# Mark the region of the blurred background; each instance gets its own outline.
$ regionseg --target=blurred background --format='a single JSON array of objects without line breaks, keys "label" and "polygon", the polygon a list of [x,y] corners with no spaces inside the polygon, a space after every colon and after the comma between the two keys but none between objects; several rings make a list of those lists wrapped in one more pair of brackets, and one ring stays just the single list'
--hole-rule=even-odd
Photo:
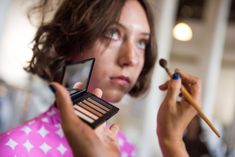
[{"label": "blurred background", "polygon": [[[235,157],[235,0],[149,0],[154,11],[154,15],[156,19],[156,26],[159,58],[164,58],[168,60],[171,71],[177,68],[202,78],[203,89],[202,109],[213,122],[222,134],[222,138],[217,138],[204,122],[196,119],[190,125],[184,137],[188,151],[198,156],[227,157]],[[0,0],[0,133],[10,129],[32,118],[46,110],[53,101],[53,97],[48,88],[46,83],[34,76],[27,75],[23,68],[32,55],[30,47],[30,43],[37,28],[30,24],[26,14],[28,7],[34,1],[28,0]],[[117,104],[121,109],[119,113],[111,121],[118,123],[126,134],[131,142],[136,144],[137,148],[136,156],[145,157],[161,156],[161,154],[156,136],[156,117],[157,111],[164,94],[158,90],[158,86],[168,79],[164,71],[157,65],[156,65],[152,81],[152,85],[148,93],[138,99],[134,99],[128,96],[121,102]]]}]

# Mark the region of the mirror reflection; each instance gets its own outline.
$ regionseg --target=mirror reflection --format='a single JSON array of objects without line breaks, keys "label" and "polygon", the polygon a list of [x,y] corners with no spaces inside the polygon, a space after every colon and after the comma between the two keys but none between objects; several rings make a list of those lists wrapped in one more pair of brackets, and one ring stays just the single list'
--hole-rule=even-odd
[{"label": "mirror reflection", "polygon": [[91,59],[83,61],[76,63],[74,63],[66,65],[65,72],[64,71],[63,86],[64,84],[66,88],[71,89],[72,89],[75,83],[78,82],[82,82],[83,84],[83,89],[87,89],[88,87],[90,76],[92,70],[94,59]]}]

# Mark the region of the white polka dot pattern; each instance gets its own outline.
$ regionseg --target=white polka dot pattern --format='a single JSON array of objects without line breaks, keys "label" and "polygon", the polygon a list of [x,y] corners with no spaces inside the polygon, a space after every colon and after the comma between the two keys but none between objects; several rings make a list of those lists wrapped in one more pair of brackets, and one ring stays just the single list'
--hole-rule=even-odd
[{"label": "white polka dot pattern", "polygon": [[[40,157],[71,157],[73,156],[72,152],[64,135],[60,122],[61,122],[60,117],[59,111],[53,105],[48,111],[42,114],[34,119],[27,122],[21,126],[0,135],[0,148],[1,156],[23,157],[27,156]],[[118,134],[118,140],[120,147],[121,152],[123,157],[131,157],[134,151],[134,146],[128,143],[124,135],[120,131]]]}]

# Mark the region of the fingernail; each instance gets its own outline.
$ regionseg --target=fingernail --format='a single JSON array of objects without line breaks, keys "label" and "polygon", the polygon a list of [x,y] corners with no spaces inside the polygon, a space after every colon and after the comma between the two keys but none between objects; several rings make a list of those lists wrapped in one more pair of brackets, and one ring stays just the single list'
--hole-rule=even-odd
[{"label": "fingernail", "polygon": [[50,84],[49,87],[53,94],[57,93],[56,92],[56,90],[53,85]]},{"label": "fingernail", "polygon": [[180,75],[178,73],[174,73],[172,77],[173,80],[179,80],[180,79]]}]

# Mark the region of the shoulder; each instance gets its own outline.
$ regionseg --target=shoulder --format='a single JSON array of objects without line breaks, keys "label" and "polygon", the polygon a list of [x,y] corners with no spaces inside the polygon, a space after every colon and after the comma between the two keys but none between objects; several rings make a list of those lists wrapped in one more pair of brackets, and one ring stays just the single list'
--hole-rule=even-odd
[{"label": "shoulder", "polygon": [[1,152],[3,156],[14,156],[19,147],[28,145],[30,149],[30,144],[31,144],[28,140],[29,137],[27,136],[33,132],[33,130],[30,126],[30,124],[35,122],[35,120],[32,120],[18,127],[8,131],[0,135],[0,152]]},{"label": "shoulder", "polygon": [[49,153],[50,154],[58,155],[67,153],[67,155],[71,153],[70,149],[64,136],[60,123],[58,112],[52,107],[50,109],[37,117],[29,121],[18,127],[11,130],[0,135],[0,149],[1,155],[6,156],[13,156],[17,154],[26,154],[30,155],[37,154],[41,154],[45,156]]}]

